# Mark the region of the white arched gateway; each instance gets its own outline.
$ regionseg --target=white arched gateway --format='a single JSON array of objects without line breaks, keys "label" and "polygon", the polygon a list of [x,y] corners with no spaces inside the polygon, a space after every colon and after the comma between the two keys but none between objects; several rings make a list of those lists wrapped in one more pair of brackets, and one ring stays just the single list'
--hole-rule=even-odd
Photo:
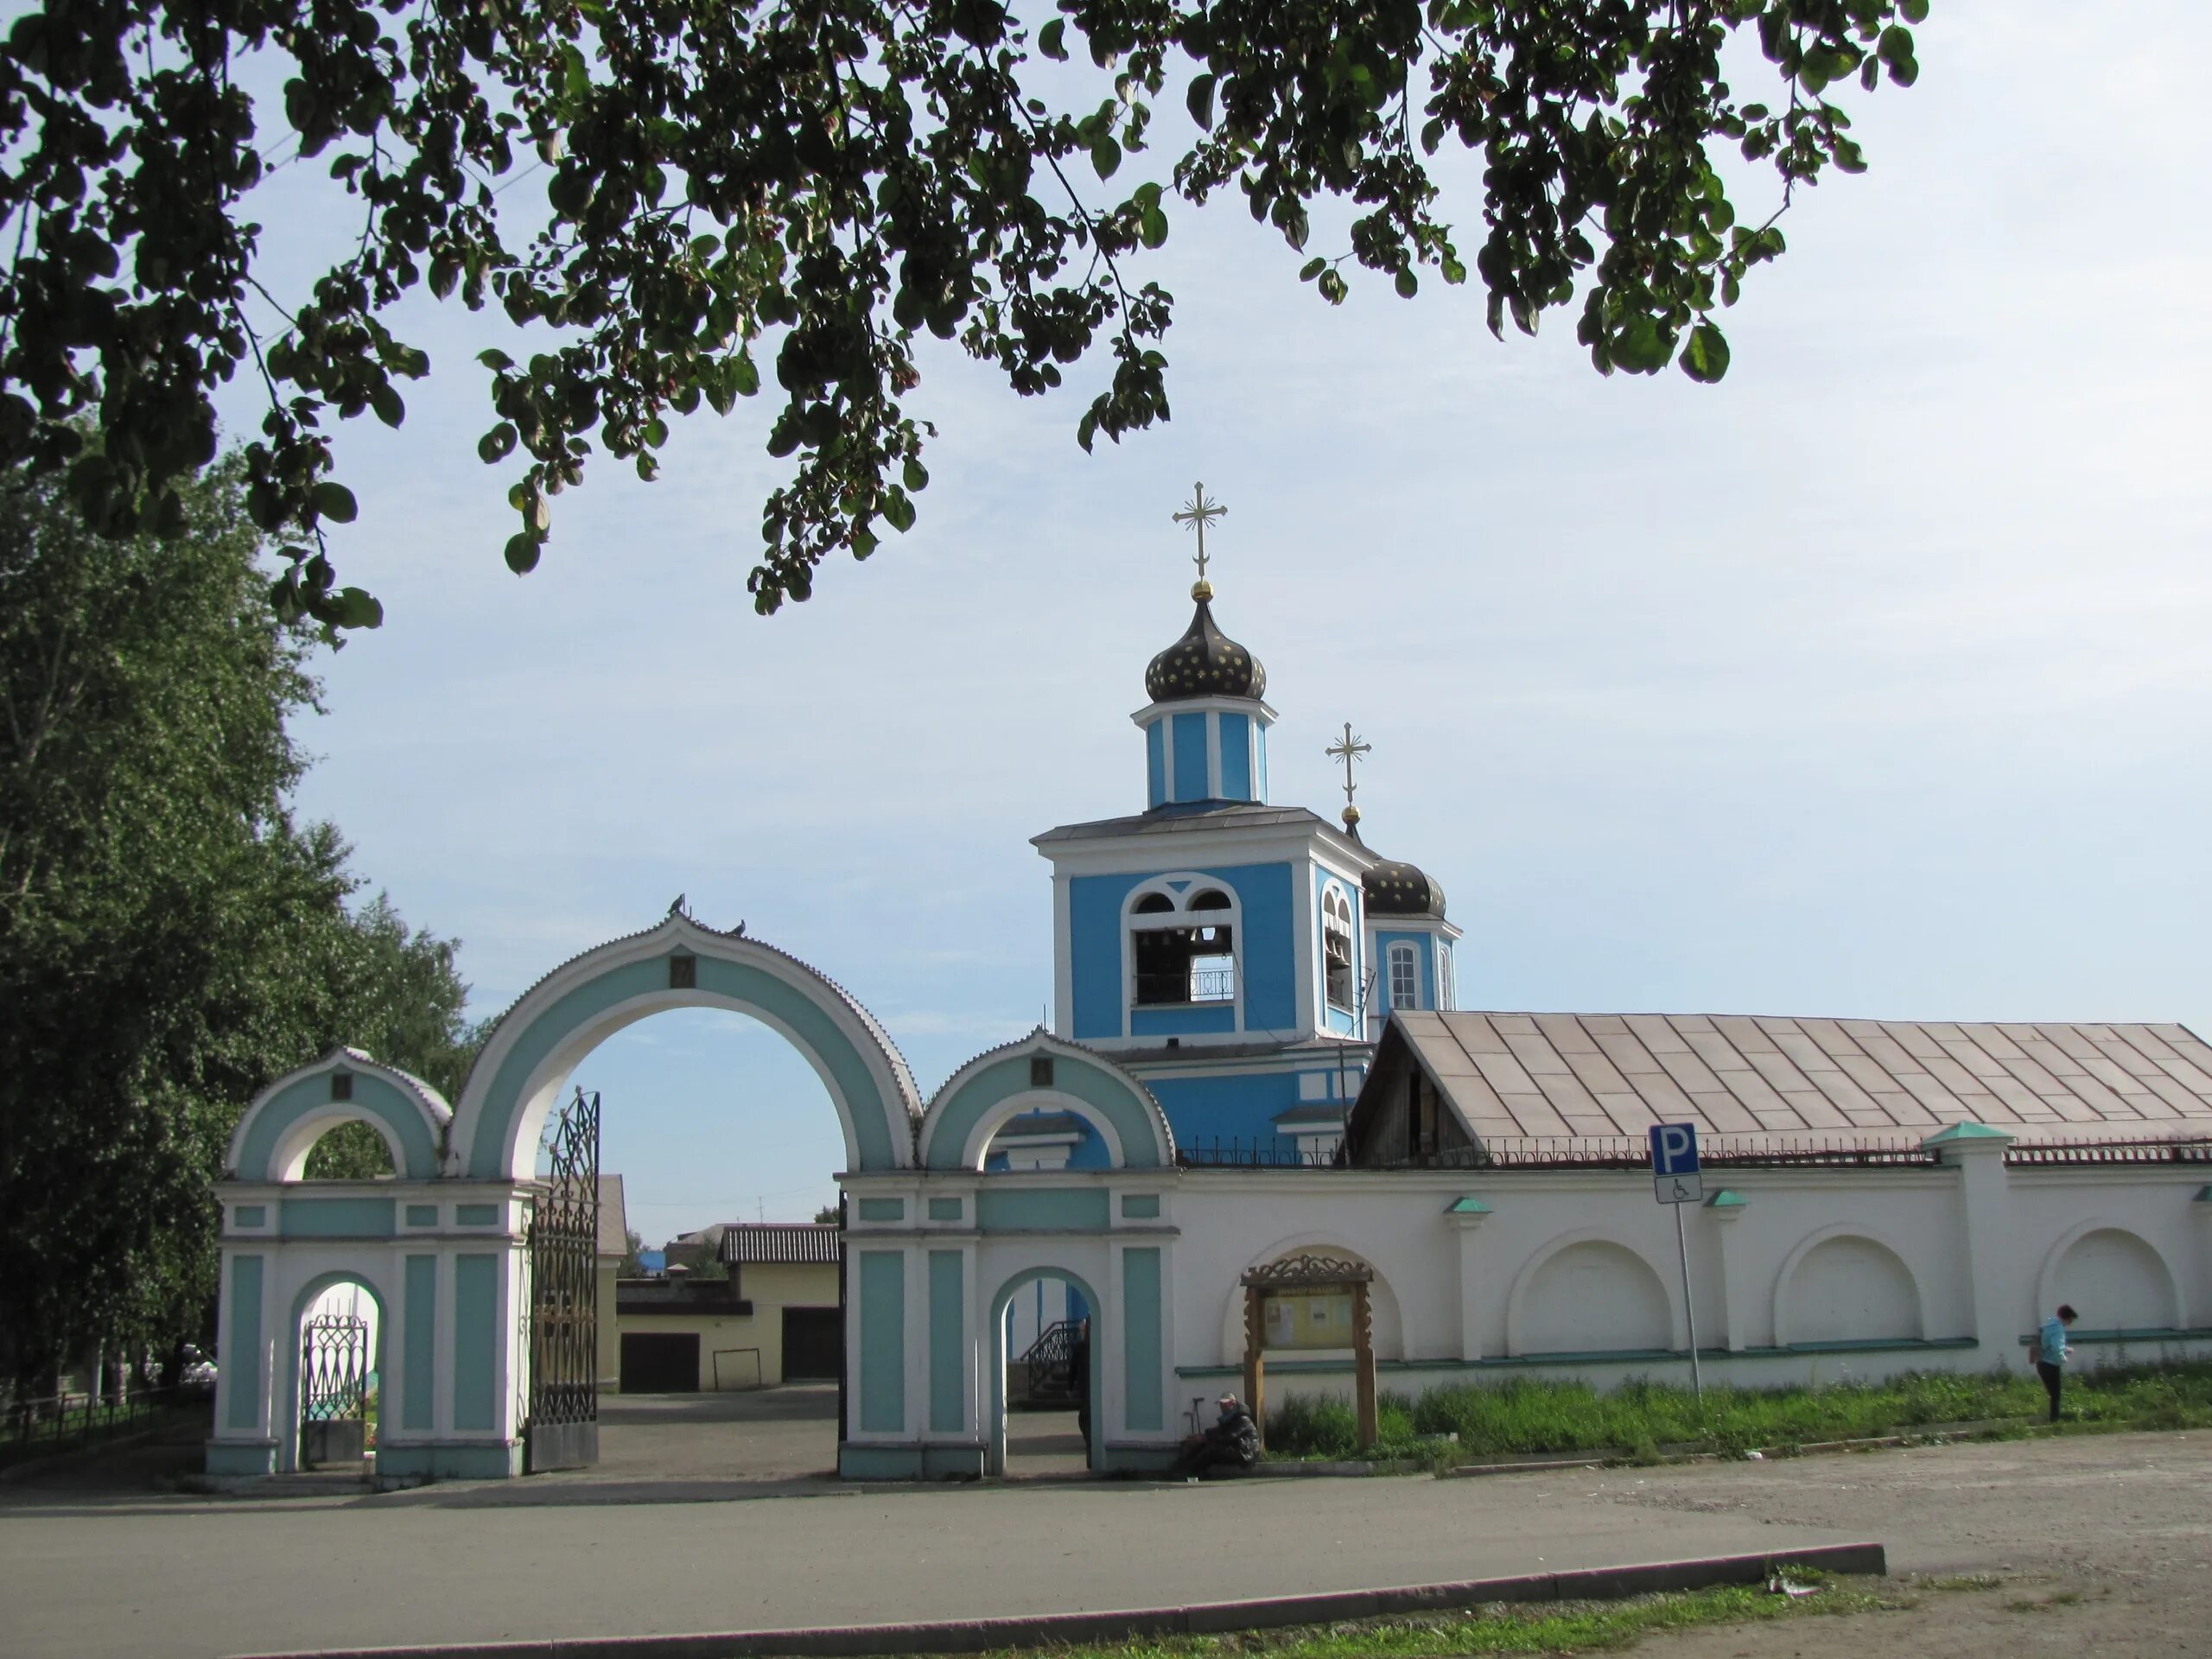
[{"label": "white arched gateway", "polygon": [[[355,1049],[340,1049],[278,1081],[251,1103],[234,1132],[224,1183],[219,1402],[207,1466],[217,1476],[265,1473],[299,1466],[302,1327],[317,1293],[342,1280],[366,1286],[378,1308],[378,1479],[504,1477],[537,1467],[588,1459],[593,1440],[533,1440],[530,1369],[534,1310],[529,1229],[563,1197],[535,1168],[541,1134],[580,1061],[623,1027],[671,1007],[710,1007],[742,1013],[779,1031],[816,1070],[841,1121],[849,1215],[845,1287],[847,1382],[840,1468],[874,1477],[975,1474],[984,1469],[996,1420],[989,1306],[1003,1283],[1029,1272],[1074,1274],[1099,1290],[1097,1467],[1160,1462],[1174,1448],[1166,1412],[1170,1231],[1163,1211],[1175,1153],[1164,1116],[1144,1086],[1096,1055],[1042,1033],[973,1061],[945,1084],[925,1118],[910,1071],[881,1027],[851,995],[804,963],[760,941],[708,928],[673,908],[664,922],[563,963],[518,1000],[494,1028],[453,1108],[427,1084]],[[981,1152],[1000,1123],[1026,1111],[1071,1112],[1100,1126],[1114,1153],[1106,1170],[984,1173]],[[319,1136],[344,1122],[366,1122],[391,1152],[394,1175],[373,1181],[304,1181],[306,1155]]]}]

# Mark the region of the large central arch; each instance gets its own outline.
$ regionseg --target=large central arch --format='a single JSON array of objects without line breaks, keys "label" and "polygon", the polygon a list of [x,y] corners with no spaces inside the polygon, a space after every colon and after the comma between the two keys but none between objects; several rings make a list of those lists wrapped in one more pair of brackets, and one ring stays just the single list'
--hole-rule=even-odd
[{"label": "large central arch", "polygon": [[537,982],[501,1017],[469,1075],[454,1116],[444,1165],[448,1176],[488,1180],[526,1179],[532,1176],[538,1135],[576,1066],[600,1043],[630,1024],[673,1007],[703,1007],[742,1013],[779,1031],[814,1068],[836,1108],[844,1135],[849,1172],[912,1168],[920,1102],[910,1070],[881,1027],[849,992],[798,959],[756,940],[711,930],[674,910],[660,925],[575,957]]}]

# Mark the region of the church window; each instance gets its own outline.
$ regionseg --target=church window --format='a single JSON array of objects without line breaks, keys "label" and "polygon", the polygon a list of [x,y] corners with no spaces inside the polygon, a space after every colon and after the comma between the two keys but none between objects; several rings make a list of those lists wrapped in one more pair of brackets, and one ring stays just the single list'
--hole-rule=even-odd
[{"label": "church window", "polygon": [[1341,887],[1332,884],[1325,889],[1323,906],[1324,957],[1326,1000],[1331,1006],[1350,1011],[1354,1006],[1352,917],[1350,899]]},{"label": "church window", "polygon": [[1440,944],[1438,950],[1438,1008],[1442,1011],[1451,1011],[1456,1008],[1453,979],[1453,964],[1452,953],[1449,949]]},{"label": "church window", "polygon": [[1236,966],[1234,938],[1234,900],[1218,889],[1207,888],[1190,897],[1179,907],[1172,897],[1158,892],[1143,894],[1131,906],[1129,926],[1134,977],[1133,1001],[1139,1007],[1171,1007],[1234,1002],[1236,994]]},{"label": "church window", "polygon": [[1410,943],[1398,942],[1391,944],[1389,950],[1389,1006],[1394,1009],[1412,1009],[1419,1007],[1419,964],[1416,947]]}]

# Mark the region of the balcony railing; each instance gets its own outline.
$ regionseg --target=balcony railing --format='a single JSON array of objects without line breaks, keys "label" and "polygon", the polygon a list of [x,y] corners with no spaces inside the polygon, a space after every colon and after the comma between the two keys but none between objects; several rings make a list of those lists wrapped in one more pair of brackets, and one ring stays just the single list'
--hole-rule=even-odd
[{"label": "balcony railing", "polygon": [[1192,969],[1185,972],[1138,974],[1136,977],[1136,1006],[1147,1007],[1215,1004],[1234,1001],[1236,993],[1234,968]]}]

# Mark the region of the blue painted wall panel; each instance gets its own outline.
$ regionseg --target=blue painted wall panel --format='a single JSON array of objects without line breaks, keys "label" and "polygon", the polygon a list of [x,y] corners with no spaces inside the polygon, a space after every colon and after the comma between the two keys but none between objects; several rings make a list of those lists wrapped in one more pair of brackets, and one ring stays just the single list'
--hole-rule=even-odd
[{"label": "blue painted wall panel", "polygon": [[230,1389],[227,1421],[230,1428],[250,1430],[259,1427],[262,1352],[262,1308],[264,1288],[264,1259],[257,1255],[233,1257],[229,1303],[229,1346],[221,1356],[226,1376]]},{"label": "blue painted wall panel", "polygon": [[1155,721],[1145,728],[1147,766],[1147,807],[1154,807],[1163,804],[1168,799],[1165,752],[1165,728],[1163,721]]},{"label": "blue painted wall panel", "polygon": [[279,1227],[286,1237],[390,1237],[395,1233],[396,1205],[394,1200],[359,1198],[284,1198],[279,1202]]},{"label": "blue painted wall panel", "polygon": [[977,1196],[977,1228],[984,1233],[1027,1231],[1105,1231],[1110,1224],[1108,1192],[1102,1187],[1055,1189],[982,1190]]},{"label": "blue painted wall panel", "polygon": [[429,1431],[433,1426],[436,1317],[436,1256],[430,1255],[411,1255],[406,1258],[404,1273],[404,1357],[400,1423],[404,1429]]},{"label": "blue painted wall panel", "polygon": [[1157,1430],[1163,1427],[1161,1253],[1157,1248],[1134,1248],[1123,1251],[1122,1320],[1126,1419],[1132,1431]]},{"label": "blue painted wall panel", "polygon": [[904,1259],[897,1251],[861,1251],[860,1255],[860,1427],[862,1431],[897,1433],[905,1429]]},{"label": "blue painted wall panel", "polygon": [[1236,1029],[1234,1006],[1224,1002],[1185,1007],[1132,1009],[1130,1019],[1131,1034],[1140,1036],[1161,1036],[1232,1033]]},{"label": "blue painted wall panel", "polygon": [[461,1255],[455,1259],[455,1344],[454,1426],[456,1430],[489,1430],[496,1427],[497,1400],[495,1356],[499,1335],[498,1314],[499,1258],[492,1255]]},{"label": "blue painted wall panel", "polygon": [[1218,1141],[1260,1141],[1285,1151],[1294,1150],[1295,1142],[1278,1135],[1272,1119],[1299,1103],[1296,1077],[1293,1073],[1257,1074],[1225,1072],[1218,1075],[1179,1078],[1145,1077],[1166,1116],[1179,1147],[1194,1147]]},{"label": "blue painted wall panel", "polygon": [[963,1340],[963,1262],[960,1250],[930,1251],[929,1259],[930,1309],[930,1426],[933,1432],[957,1433],[964,1427]]},{"label": "blue painted wall panel", "polygon": [[1077,1039],[1118,1038],[1122,1032],[1121,907],[1128,893],[1141,876],[1075,876],[1069,886],[1072,1034]]},{"label": "blue painted wall panel", "polygon": [[1219,715],[1223,798],[1244,802],[1254,798],[1250,747],[1251,721],[1248,715],[1224,712]]},{"label": "blue painted wall panel", "polygon": [[1180,803],[1209,799],[1207,752],[1207,715],[1201,713],[1173,715],[1174,749],[1173,798]]}]

